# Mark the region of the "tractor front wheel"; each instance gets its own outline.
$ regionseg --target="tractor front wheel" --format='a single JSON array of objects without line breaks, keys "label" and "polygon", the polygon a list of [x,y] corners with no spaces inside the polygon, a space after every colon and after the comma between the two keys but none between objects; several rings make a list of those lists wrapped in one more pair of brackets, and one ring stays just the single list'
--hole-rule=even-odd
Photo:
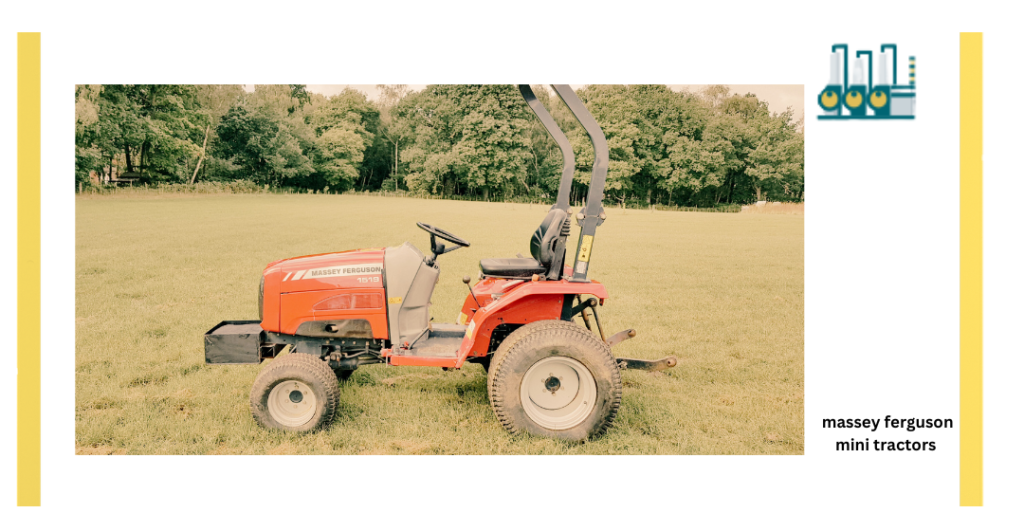
[{"label": "tractor front wheel", "polygon": [[303,353],[293,353],[273,360],[257,378],[253,385],[250,396],[250,404],[253,417],[258,423],[267,428],[298,432],[307,432],[329,424],[333,417],[340,399],[338,382],[328,363],[312,355]]},{"label": "tractor front wheel", "polygon": [[539,321],[519,328],[505,339],[494,354],[488,374],[488,389],[492,408],[506,429],[512,433],[525,432],[540,436],[579,441],[600,436],[610,427],[619,408],[621,397],[621,381],[618,367],[609,347],[592,333],[573,323],[562,321]]}]

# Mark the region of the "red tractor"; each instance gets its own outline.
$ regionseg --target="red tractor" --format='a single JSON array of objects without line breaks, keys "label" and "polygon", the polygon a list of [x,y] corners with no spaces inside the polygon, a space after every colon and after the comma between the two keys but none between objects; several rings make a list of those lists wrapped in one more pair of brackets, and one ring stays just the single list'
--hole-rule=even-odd
[{"label": "red tractor", "polygon": [[[552,87],[589,134],[596,156],[585,208],[575,216],[581,230],[574,262],[564,264],[572,214],[568,200],[575,164],[572,146],[528,85],[518,85],[526,101],[559,146],[565,162],[557,200],[530,239],[531,257],[481,259],[480,281],[471,288],[456,324],[434,324],[429,314],[430,299],[440,274],[437,258],[471,243],[443,229],[423,223],[416,224],[430,235],[429,257],[407,242],[397,247],[361,249],[274,261],[265,268],[259,290],[260,321],[223,321],[204,336],[207,364],[257,363],[273,359],[255,380],[250,397],[253,418],[264,427],[302,432],[330,424],[340,397],[338,381],[348,379],[360,365],[383,363],[395,366],[429,366],[458,370],[468,361],[482,364],[488,374],[487,385],[492,409],[508,431],[579,441],[605,433],[619,409],[621,393],[620,368],[663,370],[676,365],[675,357],[654,361],[614,358],[610,347],[636,335],[631,329],[606,337],[596,311],[609,298],[604,285],[586,278],[596,229],[606,218],[602,203],[608,161],[606,140],[599,126],[568,84]],[[586,328],[573,320],[579,315]]]}]

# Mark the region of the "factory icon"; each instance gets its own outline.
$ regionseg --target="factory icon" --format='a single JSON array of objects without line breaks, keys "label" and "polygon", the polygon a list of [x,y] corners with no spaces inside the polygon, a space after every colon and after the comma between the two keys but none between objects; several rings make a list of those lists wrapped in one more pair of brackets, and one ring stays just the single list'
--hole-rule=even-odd
[{"label": "factory icon", "polygon": [[[824,112],[817,117],[821,120],[859,120],[914,119],[916,98],[915,57],[909,55],[909,85],[897,84],[897,46],[893,44],[883,44],[876,57],[871,50],[859,50],[851,62],[849,57],[847,44],[836,44],[832,46],[829,84],[819,93],[818,102]],[[850,76],[851,63],[853,68]]]}]

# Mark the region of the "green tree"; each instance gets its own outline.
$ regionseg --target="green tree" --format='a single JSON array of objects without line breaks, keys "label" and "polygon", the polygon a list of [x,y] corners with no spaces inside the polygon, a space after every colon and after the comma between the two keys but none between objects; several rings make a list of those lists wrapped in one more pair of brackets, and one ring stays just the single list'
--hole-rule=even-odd
[{"label": "green tree", "polygon": [[[664,185],[673,172],[670,149],[680,138],[697,139],[706,119],[704,110],[696,99],[687,94],[673,92],[663,85],[594,85],[585,88],[578,93],[604,131],[608,141],[610,158],[606,194],[610,198],[624,203],[627,195],[643,198],[648,204],[659,201],[659,193],[668,192],[664,202],[671,202],[677,187]],[[577,152],[577,182],[588,183],[593,157],[592,148],[583,129],[576,128],[571,139]]]},{"label": "green tree", "polygon": [[[261,184],[342,191],[354,188],[394,190],[403,187],[420,192],[483,198],[553,197],[559,186],[562,158],[558,148],[512,85],[433,85],[414,93],[402,85],[378,85],[381,96],[375,103],[351,88],[329,98],[309,92],[304,85],[258,85],[248,94],[238,85],[84,85],[76,87],[76,181],[85,182],[93,171],[113,176],[118,169],[141,173],[144,179],[194,182],[199,179],[246,179]],[[713,84],[696,93],[670,91],[665,85],[590,85],[576,92],[606,133],[610,156],[605,202],[708,206],[768,199],[802,199],[804,189],[803,126],[793,120],[792,110],[774,114],[755,94],[731,94],[727,86]],[[573,144],[576,163],[570,201],[584,201],[594,157],[589,137],[562,102],[547,87],[533,89]]]},{"label": "green tree", "polygon": [[415,145],[405,151],[411,172],[406,179],[408,188],[433,193],[479,195],[488,201],[492,195],[508,196],[515,193],[524,181],[533,157],[529,140],[532,114],[513,85],[433,85],[412,96],[405,98],[396,110],[398,117],[414,132]]},{"label": "green tree", "polygon": [[197,96],[198,90],[195,85],[105,85],[100,93],[98,119],[98,143],[116,148],[123,156],[126,172],[134,172],[137,168],[146,179],[183,181],[187,179],[186,168],[190,160],[195,160],[201,151],[196,142],[201,138],[205,118],[201,112]]},{"label": "green tree", "polygon": [[339,124],[324,131],[314,142],[315,148],[313,162],[316,172],[322,176],[327,186],[341,190],[351,189],[354,185],[359,176],[359,166],[363,159],[365,146],[363,137],[358,130],[360,126],[344,122]]},{"label": "green tree", "polygon": [[238,177],[254,180],[257,184],[269,184],[279,186],[293,180],[307,176],[314,170],[303,152],[298,138],[291,134],[287,127],[276,119],[272,114],[261,110],[252,111],[242,106],[235,106],[227,113],[217,130],[219,155],[230,163],[231,167],[242,172]]},{"label": "green tree", "polygon": [[89,183],[90,172],[101,170],[106,160],[105,153],[110,152],[110,146],[99,146],[100,139],[99,116],[99,99],[102,85],[78,85],[76,89],[75,123],[76,159],[75,175],[77,183]]},{"label": "green tree", "polygon": [[244,88],[240,85],[199,85],[197,95],[200,105],[200,110],[205,122],[205,127],[201,149],[189,182],[194,183],[206,157],[211,128],[215,131],[221,120],[228,111],[244,94]]},{"label": "green tree", "polygon": [[315,170],[306,153],[314,146],[315,134],[304,118],[302,101],[294,96],[296,87],[284,85],[257,85],[252,93],[245,94],[238,103],[229,110],[217,128],[218,143],[215,149],[217,155],[222,161],[219,165],[228,177],[252,180],[258,184],[268,184],[274,186],[301,186],[311,184],[306,180]]},{"label": "green tree", "polygon": [[306,120],[312,128],[316,137],[308,152],[315,170],[312,178],[318,180],[315,188],[320,188],[320,180],[329,188],[342,191],[354,188],[359,178],[366,151],[380,137],[378,111],[361,92],[348,88],[329,98],[314,94],[306,108]]},{"label": "green tree", "polygon": [[745,174],[750,177],[756,196],[756,200],[767,199],[766,192],[772,195],[792,196],[802,197],[803,189],[803,137],[797,134],[791,119],[791,111],[762,118],[752,125],[756,136],[746,164]]},{"label": "green tree", "polygon": [[412,134],[412,130],[409,126],[409,122],[398,119],[395,112],[396,107],[400,101],[412,92],[406,85],[387,85],[381,84],[376,87],[379,93],[376,102],[380,123],[379,134],[392,146],[392,164],[390,168],[390,176],[394,181],[397,189],[399,181],[400,148],[404,141]]}]

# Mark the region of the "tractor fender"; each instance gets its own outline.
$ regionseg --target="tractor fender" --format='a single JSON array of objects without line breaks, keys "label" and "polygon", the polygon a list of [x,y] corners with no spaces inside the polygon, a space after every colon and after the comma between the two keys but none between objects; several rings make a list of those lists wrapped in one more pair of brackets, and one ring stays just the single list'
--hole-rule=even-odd
[{"label": "tractor fender", "polygon": [[520,325],[542,320],[557,320],[562,318],[565,305],[571,305],[574,298],[578,295],[592,295],[602,302],[609,297],[605,288],[600,282],[570,282],[566,280],[552,281],[524,282],[497,297],[493,297],[491,302],[476,310],[468,320],[466,334],[460,347],[456,367],[460,367],[468,357],[486,356],[489,352],[492,334],[497,326],[504,324],[515,324]]}]

